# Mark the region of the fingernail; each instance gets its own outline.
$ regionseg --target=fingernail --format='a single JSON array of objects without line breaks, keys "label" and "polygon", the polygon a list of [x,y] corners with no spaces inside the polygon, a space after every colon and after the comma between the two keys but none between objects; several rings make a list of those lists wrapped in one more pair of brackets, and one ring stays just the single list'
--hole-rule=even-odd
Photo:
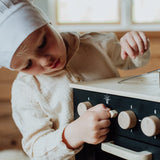
[{"label": "fingernail", "polygon": [[112,110],[111,109],[107,107],[106,110],[108,111]]}]

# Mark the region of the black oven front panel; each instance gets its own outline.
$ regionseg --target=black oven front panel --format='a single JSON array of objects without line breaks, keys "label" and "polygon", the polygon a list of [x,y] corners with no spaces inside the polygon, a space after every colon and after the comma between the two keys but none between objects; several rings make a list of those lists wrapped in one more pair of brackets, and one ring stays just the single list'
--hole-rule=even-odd
[{"label": "black oven front panel", "polygon": [[[137,119],[137,123],[135,127],[130,129],[122,129],[119,125],[117,121],[117,117],[112,119],[111,120],[110,133],[108,136],[107,140],[114,140],[114,142],[121,146],[131,149],[135,151],[140,151],[147,150],[152,152],[153,154],[153,159],[156,160],[160,160],[160,135],[153,136],[151,137],[146,137],[141,130],[140,124],[143,118],[146,117],[154,115],[158,117],[160,117],[160,103],[149,101],[138,99],[125,97],[121,96],[113,95],[106,93],[100,93],[96,92],[77,89],[73,89],[74,103],[74,117],[76,120],[79,116],[77,112],[77,107],[79,103],[88,101],[94,106],[100,103],[102,103],[113,110],[115,110],[119,113],[123,111],[132,110],[135,114]],[[96,155],[102,155],[103,159],[106,157],[109,159],[115,159],[113,158],[107,157],[108,156],[113,156],[105,153],[101,153],[104,151],[100,151],[100,145],[91,145],[85,144],[85,146],[81,153],[78,155],[81,155],[77,160],[81,159],[82,155],[86,155],[89,154],[89,149],[91,154],[90,157],[94,160],[93,157],[96,157]],[[120,160],[116,157],[115,160]],[[85,159],[88,160],[90,159],[88,158]],[[85,160],[84,156],[82,159],[84,159]],[[122,142],[123,139],[123,144]]]}]

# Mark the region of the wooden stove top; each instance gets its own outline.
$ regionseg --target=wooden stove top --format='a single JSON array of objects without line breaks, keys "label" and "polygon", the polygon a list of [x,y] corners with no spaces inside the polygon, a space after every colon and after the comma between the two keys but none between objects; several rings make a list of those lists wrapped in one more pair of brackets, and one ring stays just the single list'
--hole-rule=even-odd
[{"label": "wooden stove top", "polygon": [[118,82],[129,77],[117,78],[113,78],[101,80],[87,82],[83,82],[75,83],[70,84],[70,87],[73,88],[85,90],[98,92],[102,93],[106,93],[116,95],[127,97],[135,98],[152,101],[156,102],[160,102],[160,95],[159,78],[159,74],[157,73],[149,73],[151,74],[146,74],[138,77],[127,80],[120,83]]}]

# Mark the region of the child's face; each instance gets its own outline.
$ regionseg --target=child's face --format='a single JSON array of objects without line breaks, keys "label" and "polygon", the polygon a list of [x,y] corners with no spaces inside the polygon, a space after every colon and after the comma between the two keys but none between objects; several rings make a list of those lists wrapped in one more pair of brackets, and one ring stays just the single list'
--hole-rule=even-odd
[{"label": "child's face", "polygon": [[63,69],[66,63],[66,50],[64,42],[61,36],[53,29],[52,29],[50,25],[45,25],[45,26],[35,31],[28,36],[23,42],[17,50],[15,54],[13,56],[11,63],[11,68],[15,69],[15,70],[24,72],[28,74],[34,75],[43,74],[51,74],[55,72]]}]

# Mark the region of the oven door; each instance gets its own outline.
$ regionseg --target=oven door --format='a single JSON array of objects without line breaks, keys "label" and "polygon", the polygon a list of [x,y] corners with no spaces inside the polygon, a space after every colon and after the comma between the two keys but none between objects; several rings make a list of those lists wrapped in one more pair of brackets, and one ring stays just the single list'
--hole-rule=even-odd
[{"label": "oven door", "polygon": [[123,137],[119,136],[114,138],[114,141],[103,142],[102,144],[95,145],[85,144],[83,149],[76,155],[76,160],[126,160],[124,159],[131,160],[160,160],[160,151],[159,147],[152,145],[144,143],[130,139]]},{"label": "oven door", "polygon": [[101,146],[101,144],[97,145],[93,145],[85,144],[83,149],[76,155],[76,160],[124,160],[124,159],[108,153],[104,151],[102,151]]}]

